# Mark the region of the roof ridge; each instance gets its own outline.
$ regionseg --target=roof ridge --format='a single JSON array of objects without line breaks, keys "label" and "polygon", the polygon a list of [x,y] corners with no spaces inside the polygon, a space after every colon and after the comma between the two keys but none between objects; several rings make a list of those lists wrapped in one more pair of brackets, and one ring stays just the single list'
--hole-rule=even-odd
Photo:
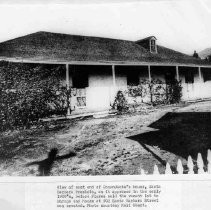
[{"label": "roof ridge", "polygon": [[76,34],[62,33],[57,32],[43,31],[39,31],[29,34],[28,35],[36,34],[41,33],[51,34],[60,35],[74,36],[81,37],[94,38],[103,39],[114,40],[123,41],[134,42],[134,43],[136,42],[131,40],[125,39],[112,38],[108,37],[95,36],[87,35]]},{"label": "roof ridge", "polygon": [[155,36],[149,36],[142,39],[140,39],[134,42],[137,42],[135,43],[147,40],[153,38],[154,37],[157,41],[157,38]]},{"label": "roof ridge", "polygon": [[168,50],[172,51],[181,55],[189,57],[194,59],[194,57],[188,54],[186,54],[184,53],[170,48],[160,45],[157,44],[157,46]]},{"label": "roof ridge", "polygon": [[28,36],[32,36],[38,34],[47,34],[62,35],[76,37],[93,38],[100,39],[109,40],[113,41],[111,40],[130,42],[134,44],[137,44],[137,42],[143,40],[147,39],[151,37],[155,37],[156,38],[155,36],[149,36],[143,39],[137,40],[138,41],[134,40],[122,39],[106,37],[95,36],[87,35],[73,34],[63,33],[47,31],[39,30],[41,31],[38,31],[31,33],[21,36],[15,38],[9,39],[5,41],[0,42],[0,44],[3,43],[5,43],[9,41],[17,40],[21,38],[27,37]]},{"label": "roof ridge", "polygon": [[125,39],[112,38],[108,37],[93,36],[89,35],[72,34],[65,33],[53,32],[48,31],[44,31],[40,30],[42,31],[38,31],[24,35],[14,38],[10,39],[0,42],[0,44],[3,43],[5,43],[9,41],[17,40],[21,38],[38,34],[47,34],[62,35],[76,37],[93,38],[97,39],[112,40],[120,41],[131,42],[135,44],[136,44],[136,41]]}]

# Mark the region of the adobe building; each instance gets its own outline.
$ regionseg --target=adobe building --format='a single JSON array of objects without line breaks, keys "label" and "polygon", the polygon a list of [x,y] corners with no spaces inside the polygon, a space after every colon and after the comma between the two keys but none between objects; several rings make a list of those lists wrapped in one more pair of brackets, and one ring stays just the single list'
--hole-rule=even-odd
[{"label": "adobe building", "polygon": [[45,32],[38,32],[0,43],[0,60],[12,62],[61,65],[65,66],[64,76],[59,79],[67,85],[67,88],[73,88],[72,96],[70,101],[71,105],[68,110],[68,114],[73,113],[79,111],[100,111],[110,109],[117,91],[127,89],[127,85],[138,85],[142,79],[152,80],[152,78],[156,78],[166,82],[174,78],[182,81],[182,100],[193,100],[211,97],[211,63],[158,45],[156,37],[152,36],[136,41],[132,41],[104,38],[73,35]]}]

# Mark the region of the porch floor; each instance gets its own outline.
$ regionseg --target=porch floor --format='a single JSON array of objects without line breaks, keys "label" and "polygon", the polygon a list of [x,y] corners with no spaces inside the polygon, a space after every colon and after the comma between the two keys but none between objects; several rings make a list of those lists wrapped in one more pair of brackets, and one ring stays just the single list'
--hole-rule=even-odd
[{"label": "porch floor", "polygon": [[45,121],[59,120],[72,119],[88,117],[95,117],[93,118],[105,117],[109,115],[115,115],[116,113],[116,111],[114,110],[107,110],[109,109],[101,110],[97,110],[93,111],[95,110],[84,109],[80,109],[78,110],[72,111],[70,115],[62,116],[54,116],[47,118],[42,119],[42,121],[47,122]]}]

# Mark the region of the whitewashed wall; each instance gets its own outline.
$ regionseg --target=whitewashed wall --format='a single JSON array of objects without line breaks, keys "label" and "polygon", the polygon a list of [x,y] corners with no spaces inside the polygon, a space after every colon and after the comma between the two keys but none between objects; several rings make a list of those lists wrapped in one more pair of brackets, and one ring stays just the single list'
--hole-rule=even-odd
[{"label": "whitewashed wall", "polygon": [[127,88],[127,80],[126,75],[118,74],[116,74],[116,87],[114,87],[113,83],[112,72],[107,72],[107,74],[104,72],[100,72],[99,70],[99,73],[91,73],[89,76],[89,86],[86,90],[87,96],[87,107],[88,109],[101,110],[109,109],[113,103],[116,94],[118,90],[122,89],[122,90]]},{"label": "whitewashed wall", "polygon": [[[95,111],[106,110],[110,109],[115,97],[118,90],[123,90],[124,92],[127,88],[127,78],[126,73],[120,71],[116,71],[116,87],[114,87],[113,82],[112,71],[100,71],[100,68],[98,72],[90,72],[88,77],[89,83],[89,87],[86,88],[86,108]],[[182,81],[182,100],[191,100],[203,98],[207,98],[211,97],[211,81],[204,82],[202,74],[202,79],[200,82],[198,71],[195,71],[194,78],[194,84],[189,84],[185,83],[185,77],[181,70],[179,74]],[[165,82],[165,75],[159,72],[153,71],[152,78],[156,78],[161,80],[161,81]],[[140,70],[140,74],[139,76],[140,80],[149,78],[147,70]],[[76,96],[71,99],[71,106],[75,108],[76,102]],[[72,79],[70,74],[70,85],[72,85]],[[62,83],[66,84],[65,83],[65,78],[62,78]],[[129,102],[132,102],[132,99],[130,97]]]},{"label": "whitewashed wall", "polygon": [[202,80],[200,80],[199,75],[197,72],[195,75],[194,73],[194,83],[185,83],[185,79],[184,75],[180,74],[180,78],[182,81],[182,100],[193,100],[206,98],[210,98],[211,96],[211,81],[208,81],[204,82],[203,77],[203,73],[202,76]]}]

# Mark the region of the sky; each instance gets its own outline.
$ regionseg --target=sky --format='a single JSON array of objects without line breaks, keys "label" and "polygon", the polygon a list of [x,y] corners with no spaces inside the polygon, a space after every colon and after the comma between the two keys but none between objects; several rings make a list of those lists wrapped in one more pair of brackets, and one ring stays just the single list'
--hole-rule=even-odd
[{"label": "sky", "polygon": [[13,38],[39,31],[46,31],[71,34],[106,37],[111,38],[130,40],[134,41],[152,35],[156,36],[158,44],[189,54],[192,54],[195,49],[198,52],[206,48],[211,47],[211,29],[210,25],[211,19],[211,0],[129,0],[75,0],[44,0],[40,1],[30,0],[0,0],[0,42]]}]

